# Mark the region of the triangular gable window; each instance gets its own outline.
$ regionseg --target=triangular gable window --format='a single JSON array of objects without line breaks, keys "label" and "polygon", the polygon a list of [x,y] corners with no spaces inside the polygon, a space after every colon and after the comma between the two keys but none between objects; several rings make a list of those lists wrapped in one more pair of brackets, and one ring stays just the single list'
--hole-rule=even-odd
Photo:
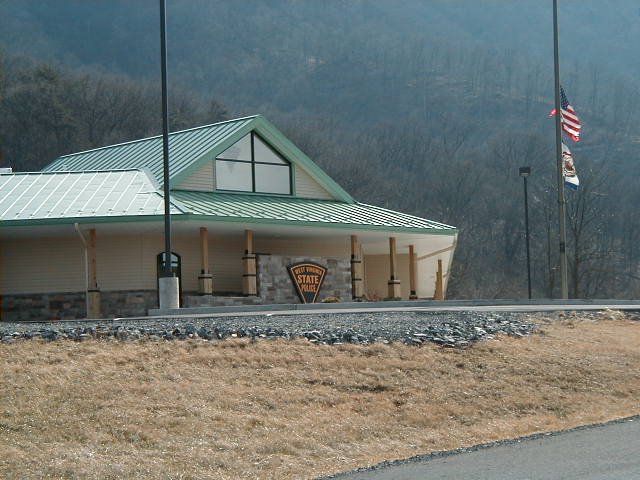
[{"label": "triangular gable window", "polygon": [[251,132],[226,150],[216,157],[216,164],[215,173],[217,190],[280,194],[291,194],[291,164],[286,160],[256,134]]}]

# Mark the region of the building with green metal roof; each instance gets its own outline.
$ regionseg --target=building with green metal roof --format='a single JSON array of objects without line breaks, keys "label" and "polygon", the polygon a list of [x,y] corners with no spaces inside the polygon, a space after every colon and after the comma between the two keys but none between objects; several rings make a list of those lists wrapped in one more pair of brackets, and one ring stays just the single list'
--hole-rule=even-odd
[{"label": "building with green metal roof", "polygon": [[[169,134],[173,267],[180,282],[182,307],[246,303],[288,303],[326,299],[443,298],[457,235],[453,226],[358,202],[262,116],[251,116]],[[0,173],[0,290],[3,319],[64,318],[141,315],[157,307],[157,277],[164,260],[163,243],[162,137],[158,136],[62,156],[39,172]],[[325,269],[322,278],[296,274],[295,264],[305,264],[311,273]],[[300,285],[301,279],[312,283]]]}]

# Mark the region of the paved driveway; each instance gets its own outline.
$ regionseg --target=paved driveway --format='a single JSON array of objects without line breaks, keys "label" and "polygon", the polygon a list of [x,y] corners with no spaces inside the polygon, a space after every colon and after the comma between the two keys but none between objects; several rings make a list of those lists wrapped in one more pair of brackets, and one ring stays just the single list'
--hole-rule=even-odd
[{"label": "paved driveway", "polygon": [[370,471],[339,475],[335,478],[342,480],[431,480],[448,479],[493,480],[640,480],[640,416],[626,421],[523,440],[464,453],[434,457],[421,461],[413,461]]}]

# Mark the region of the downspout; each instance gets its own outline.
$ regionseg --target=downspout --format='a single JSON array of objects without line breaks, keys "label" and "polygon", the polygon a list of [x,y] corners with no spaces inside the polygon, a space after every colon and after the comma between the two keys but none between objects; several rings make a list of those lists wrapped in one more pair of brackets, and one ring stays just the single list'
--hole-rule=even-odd
[{"label": "downspout", "polygon": [[86,240],[79,227],[79,223],[74,223],[74,228],[78,235],[83,246],[84,255],[85,273],[85,294],[86,312],[86,316],[89,317],[89,301],[88,288],[89,284],[88,257],[87,244]]}]

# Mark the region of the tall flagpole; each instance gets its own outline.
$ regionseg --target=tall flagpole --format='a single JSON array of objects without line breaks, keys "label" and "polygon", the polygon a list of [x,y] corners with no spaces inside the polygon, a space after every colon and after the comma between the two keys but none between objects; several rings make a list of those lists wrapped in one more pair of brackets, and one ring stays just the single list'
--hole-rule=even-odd
[{"label": "tall flagpole", "polygon": [[553,0],[554,45],[555,98],[556,151],[557,167],[558,208],[559,218],[559,243],[560,267],[561,299],[568,299],[567,265],[566,250],[565,215],[565,203],[562,153],[561,114],[560,85],[559,62],[558,22],[557,13],[557,0]]}]

